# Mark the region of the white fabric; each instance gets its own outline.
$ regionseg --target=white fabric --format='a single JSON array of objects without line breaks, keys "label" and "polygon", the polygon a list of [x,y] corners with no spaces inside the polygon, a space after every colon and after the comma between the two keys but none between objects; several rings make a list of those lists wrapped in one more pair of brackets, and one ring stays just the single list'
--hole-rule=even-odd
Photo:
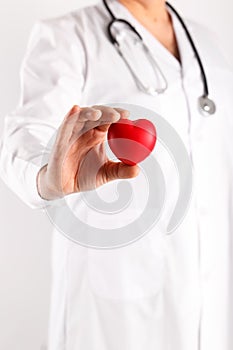
[{"label": "white fabric", "polygon": [[[22,69],[22,96],[20,106],[6,117],[4,139],[1,147],[1,173],[6,183],[33,209],[54,203],[40,199],[36,187],[36,175],[42,163],[47,163],[42,154],[48,142],[72,105],[90,106],[95,104],[120,103],[137,104],[156,111],[174,127],[184,142],[192,160],[194,175],[194,189],[191,205],[183,222],[172,236],[164,236],[164,221],[159,222],[156,233],[152,231],[135,243],[124,248],[106,251],[85,248],[70,241],[54,229],[52,258],[53,278],[48,350],[217,350],[233,350],[233,298],[233,259],[232,228],[233,202],[232,173],[233,169],[232,144],[233,120],[231,113],[232,107],[233,78],[211,34],[205,28],[190,22],[188,27],[195,40],[206,69],[212,97],[217,104],[217,112],[213,117],[205,118],[198,112],[197,99],[202,91],[200,72],[195,58],[181,26],[173,15],[174,24],[183,66],[117,1],[109,0],[110,5],[117,17],[128,19],[138,30],[165,74],[170,88],[162,95],[152,97],[139,91],[128,69],[107,37],[106,26],[110,19],[102,3],[76,11],[59,18],[37,22],[33,30]],[[105,220],[79,202],[79,194],[67,197],[67,202],[81,219],[103,227]],[[166,180],[168,197],[165,212],[171,210],[177,194],[173,168],[167,167]],[[100,188],[98,193],[104,197],[113,196],[116,186],[115,182]],[[131,181],[137,190],[143,182],[143,175]],[[145,63],[142,67],[144,75],[150,77],[151,72]],[[133,217],[141,208],[136,203],[131,212]],[[164,159],[161,147],[160,160]],[[159,144],[155,151],[160,154]],[[105,216],[107,228],[109,223]],[[126,220],[131,218],[127,213]]]}]

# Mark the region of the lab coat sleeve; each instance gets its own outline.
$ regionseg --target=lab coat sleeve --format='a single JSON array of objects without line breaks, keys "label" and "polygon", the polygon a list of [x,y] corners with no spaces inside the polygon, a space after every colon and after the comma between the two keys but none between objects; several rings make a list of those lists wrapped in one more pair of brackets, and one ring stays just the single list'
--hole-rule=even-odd
[{"label": "lab coat sleeve", "polygon": [[20,101],[17,108],[5,117],[4,129],[0,149],[0,173],[3,180],[26,204],[33,208],[40,208],[53,204],[57,201],[46,201],[39,196],[37,189],[37,174],[41,167],[47,163],[56,132],[64,117],[74,104],[80,104],[85,78],[85,54],[81,39],[76,33],[74,19],[67,18],[39,21],[33,27],[24,59],[22,64],[20,76],[21,88]]}]

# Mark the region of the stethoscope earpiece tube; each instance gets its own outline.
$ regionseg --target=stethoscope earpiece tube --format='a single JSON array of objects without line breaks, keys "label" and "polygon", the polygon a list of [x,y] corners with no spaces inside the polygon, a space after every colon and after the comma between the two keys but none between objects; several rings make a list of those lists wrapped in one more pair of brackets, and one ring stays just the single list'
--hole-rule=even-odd
[{"label": "stethoscope earpiece tube", "polygon": [[140,34],[135,28],[133,25],[132,25],[127,21],[123,19],[117,19],[115,18],[111,20],[107,27],[108,35],[110,40],[112,44],[116,45],[117,44],[118,46],[118,42],[117,39],[113,36],[112,32],[111,28],[112,29],[113,24],[118,23],[123,23],[131,29],[136,35],[140,41],[144,41],[143,40]]}]

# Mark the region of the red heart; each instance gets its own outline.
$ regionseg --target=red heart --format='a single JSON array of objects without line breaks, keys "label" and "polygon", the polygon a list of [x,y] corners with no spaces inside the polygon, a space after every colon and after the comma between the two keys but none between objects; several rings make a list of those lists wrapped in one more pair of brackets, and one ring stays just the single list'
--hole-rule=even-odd
[{"label": "red heart", "polygon": [[140,119],[133,121],[126,119],[120,119],[119,121],[110,125],[107,136],[109,145],[112,151],[119,160],[126,164],[130,165],[134,165],[144,160],[151,153],[154,148],[157,138],[156,129],[152,122],[146,119]]}]

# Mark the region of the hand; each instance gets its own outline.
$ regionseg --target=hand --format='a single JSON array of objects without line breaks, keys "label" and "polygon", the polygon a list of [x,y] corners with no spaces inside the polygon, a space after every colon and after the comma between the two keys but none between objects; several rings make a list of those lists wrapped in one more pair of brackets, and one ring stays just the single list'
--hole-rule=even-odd
[{"label": "hand", "polygon": [[140,168],[136,165],[132,166],[124,164],[121,162],[114,162],[108,159],[106,155],[104,143],[109,126],[121,118],[128,118],[129,112],[122,109],[103,106],[97,106],[82,108],[78,106],[74,106],[66,116],[58,131],[56,139],[49,158],[48,164],[41,168],[37,177],[37,183],[38,191],[41,197],[47,200],[56,199],[73,193],[92,190],[115,179],[121,179],[132,178],[138,175]]}]

